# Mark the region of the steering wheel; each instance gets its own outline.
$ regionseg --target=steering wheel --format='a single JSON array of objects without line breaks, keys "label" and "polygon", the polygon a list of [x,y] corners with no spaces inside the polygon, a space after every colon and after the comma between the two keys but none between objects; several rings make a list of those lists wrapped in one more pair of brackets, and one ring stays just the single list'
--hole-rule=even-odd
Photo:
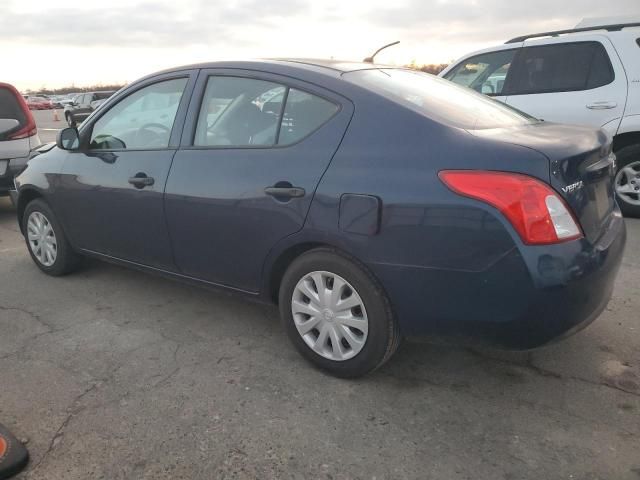
[{"label": "steering wheel", "polygon": [[[170,135],[171,129],[166,126],[159,123],[148,123],[143,125],[136,131],[135,138],[135,144],[147,147],[158,146],[162,146],[166,143],[165,138],[167,141]],[[154,129],[161,130],[161,133],[153,130]]]}]

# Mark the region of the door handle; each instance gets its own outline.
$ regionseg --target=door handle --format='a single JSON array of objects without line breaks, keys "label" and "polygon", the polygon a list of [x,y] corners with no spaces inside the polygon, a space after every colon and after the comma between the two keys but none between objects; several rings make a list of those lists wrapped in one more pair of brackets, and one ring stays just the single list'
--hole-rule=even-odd
[{"label": "door handle", "polygon": [[290,186],[274,186],[272,187],[268,187],[264,189],[265,194],[278,198],[297,198],[305,196],[305,191],[303,188]]},{"label": "door handle", "polygon": [[596,102],[589,104],[586,105],[586,108],[593,110],[603,110],[612,109],[617,107],[617,103],[615,102],[601,101],[600,102]]},{"label": "door handle", "polygon": [[134,176],[128,179],[128,183],[132,184],[137,188],[143,188],[147,186],[152,186],[154,183],[154,177],[149,177],[143,173],[139,173]]}]

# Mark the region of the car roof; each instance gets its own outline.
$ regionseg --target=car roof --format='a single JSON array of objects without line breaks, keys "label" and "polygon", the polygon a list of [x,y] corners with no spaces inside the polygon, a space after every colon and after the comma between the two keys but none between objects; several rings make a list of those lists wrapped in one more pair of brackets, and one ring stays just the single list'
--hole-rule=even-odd
[{"label": "car roof", "polygon": [[162,74],[192,69],[227,68],[252,69],[258,70],[265,69],[276,73],[280,68],[295,69],[308,72],[310,71],[335,77],[345,73],[353,71],[386,68],[404,68],[402,67],[344,60],[304,58],[270,58],[264,59],[221,61],[207,62],[180,66],[153,73],[145,78]]}]

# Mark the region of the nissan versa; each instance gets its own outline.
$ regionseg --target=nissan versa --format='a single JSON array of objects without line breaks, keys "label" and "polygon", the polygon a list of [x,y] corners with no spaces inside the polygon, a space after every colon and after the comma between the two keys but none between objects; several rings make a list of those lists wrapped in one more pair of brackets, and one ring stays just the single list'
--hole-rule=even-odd
[{"label": "nissan versa", "polygon": [[18,218],[32,258],[40,269],[53,276],[70,273],[85,254],[200,284],[220,287],[278,303],[285,328],[294,344],[308,360],[338,376],[355,377],[376,369],[391,357],[404,336],[437,335],[469,337],[505,347],[523,349],[536,347],[585,327],[601,313],[610,298],[627,234],[613,194],[615,164],[610,138],[601,130],[544,123],[470,90],[426,74],[369,64],[294,60],[200,64],[147,76],[115,94],[77,129],[61,130],[56,146],[34,158],[15,181]]}]

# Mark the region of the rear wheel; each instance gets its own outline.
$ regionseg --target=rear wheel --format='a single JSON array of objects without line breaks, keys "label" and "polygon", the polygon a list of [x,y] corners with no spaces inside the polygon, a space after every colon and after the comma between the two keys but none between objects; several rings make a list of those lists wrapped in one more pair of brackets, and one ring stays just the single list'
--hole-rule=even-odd
[{"label": "rear wheel", "polygon": [[279,297],[280,312],[288,335],[301,354],[315,365],[339,377],[356,377],[364,375],[383,365],[395,352],[400,342],[400,334],[387,297],[375,278],[355,260],[330,249],[317,249],[304,254],[293,262],[283,277]]},{"label": "rear wheel", "polygon": [[640,144],[625,147],[616,152],[618,167],[618,171],[615,178],[615,187],[618,203],[624,215],[630,217],[640,217]]},{"label": "rear wheel", "polygon": [[49,206],[41,199],[35,199],[28,204],[25,209],[22,228],[31,257],[38,267],[44,272],[50,275],[58,276],[70,273],[78,267],[81,258],[73,251],[66,238],[58,221]]}]

